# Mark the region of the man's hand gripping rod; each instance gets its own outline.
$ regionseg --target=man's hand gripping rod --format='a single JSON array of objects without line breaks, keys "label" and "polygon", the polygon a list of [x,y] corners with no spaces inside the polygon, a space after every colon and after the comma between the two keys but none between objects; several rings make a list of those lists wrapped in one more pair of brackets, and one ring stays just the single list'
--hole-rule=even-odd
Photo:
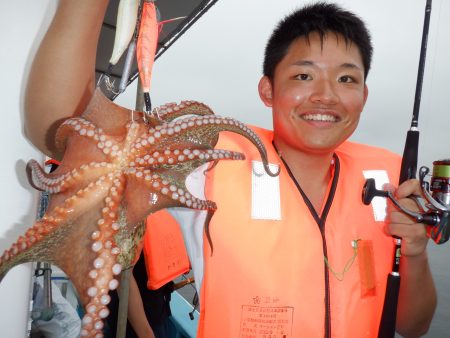
[{"label": "man's hand gripping rod", "polygon": [[418,223],[423,223],[429,225],[428,230],[428,235],[438,244],[442,244],[448,241],[450,237],[450,159],[434,162],[433,176],[430,183],[424,180],[430,170],[429,168],[424,166],[420,168],[419,173],[420,184],[422,189],[422,193],[425,198],[426,202],[419,196],[410,196],[420,208],[421,212],[412,211],[402,206],[394,197],[392,192],[376,189],[374,179],[368,179],[365,184],[362,197],[364,204],[369,205],[374,197],[385,197],[391,200],[397,208],[414,219]]}]

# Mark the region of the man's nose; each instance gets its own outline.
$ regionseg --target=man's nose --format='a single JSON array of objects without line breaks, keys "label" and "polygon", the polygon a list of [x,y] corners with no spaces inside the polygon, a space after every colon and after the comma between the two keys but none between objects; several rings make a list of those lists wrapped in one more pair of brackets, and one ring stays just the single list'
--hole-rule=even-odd
[{"label": "man's nose", "polygon": [[331,81],[327,79],[322,80],[318,81],[317,80],[310,98],[312,102],[316,103],[320,103],[330,105],[335,104],[339,101],[339,97],[337,94],[336,89],[334,85]]}]

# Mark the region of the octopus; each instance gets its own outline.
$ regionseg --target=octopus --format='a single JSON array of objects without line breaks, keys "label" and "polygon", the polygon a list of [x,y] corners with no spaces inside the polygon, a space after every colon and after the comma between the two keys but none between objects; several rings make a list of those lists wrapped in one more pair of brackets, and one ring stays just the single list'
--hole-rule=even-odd
[{"label": "octopus", "polygon": [[107,306],[110,301],[109,291],[118,288],[118,276],[122,270],[133,265],[144,230],[143,221],[147,215],[164,208],[181,207],[207,211],[208,215],[204,227],[210,246],[209,222],[217,207],[213,201],[198,199],[190,193],[185,184],[187,176],[202,165],[209,163],[210,169],[221,160],[243,160],[244,154],[215,148],[220,131],[230,131],[241,135],[257,146],[267,173],[272,176],[278,174],[270,172],[265,148],[256,134],[249,128],[235,119],[217,116],[204,104],[192,101],[165,104],[150,115],[127,109],[115,104],[105,97],[97,88],[86,110],[81,116],[65,120],[58,129],[54,145],[64,154],[61,163],[55,171],[48,173],[34,160],[29,161],[27,168],[30,184],[36,189],[47,192],[50,196],[50,203],[45,214],[0,256],[0,281],[12,267],[22,263],[34,261],[48,262],[57,265],[68,275],[78,293],[85,310],[80,336],[85,337],[103,337],[104,320],[109,314]]}]

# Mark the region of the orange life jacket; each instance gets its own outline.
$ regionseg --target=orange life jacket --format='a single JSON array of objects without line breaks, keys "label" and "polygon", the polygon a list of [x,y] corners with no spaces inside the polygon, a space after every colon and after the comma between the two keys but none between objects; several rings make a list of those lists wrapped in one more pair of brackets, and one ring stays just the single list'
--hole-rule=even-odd
[{"label": "orange life jacket", "polygon": [[143,251],[145,259],[148,278],[147,284],[147,288],[155,290],[184,273],[190,271],[190,263],[185,248],[181,231],[178,224],[168,211],[164,209],[148,216],[146,222],[146,231],[143,240]]},{"label": "orange life jacket", "polygon": [[[373,208],[362,204],[361,193],[365,181],[363,170],[387,170],[390,182],[396,182],[400,165],[400,157],[384,150],[347,142],[337,149],[334,177],[337,185],[329,187],[333,196],[329,208],[325,206],[322,214],[327,213],[326,220],[317,223],[290,174],[277,155],[272,144],[272,132],[257,130],[268,151],[269,162],[282,165],[279,177],[279,196],[261,196],[269,199],[268,206],[280,199],[280,219],[252,219],[252,160],[259,161],[260,157],[253,145],[239,137],[223,133],[220,138],[218,148],[240,151],[246,155],[246,161],[223,161],[207,174],[206,196],[217,203],[218,208],[210,224],[210,230],[213,246],[212,254],[208,242],[204,240],[204,273],[200,300],[201,306],[198,337],[230,338],[239,337],[254,338],[309,337],[376,337],[381,314],[387,276],[391,269],[394,249],[392,238],[383,234],[384,221],[375,221]],[[254,187],[253,194],[258,194],[258,189]],[[343,276],[336,273],[346,270]]]}]

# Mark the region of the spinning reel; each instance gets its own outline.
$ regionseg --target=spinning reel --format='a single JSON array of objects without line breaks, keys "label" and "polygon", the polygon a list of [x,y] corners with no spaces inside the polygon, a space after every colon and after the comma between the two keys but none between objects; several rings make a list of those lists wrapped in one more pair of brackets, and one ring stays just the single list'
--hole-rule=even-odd
[{"label": "spinning reel", "polygon": [[397,208],[414,219],[419,223],[423,223],[428,225],[427,232],[429,237],[433,239],[438,244],[442,244],[449,240],[450,236],[450,159],[446,159],[433,162],[433,173],[430,183],[424,180],[431,170],[424,166],[419,169],[419,177],[420,183],[425,200],[417,196],[409,196],[414,200],[421,210],[421,212],[414,212],[400,205],[391,192],[376,189],[375,183],[375,179],[367,179],[362,192],[362,200],[365,205],[369,205],[375,196],[389,198]]}]

